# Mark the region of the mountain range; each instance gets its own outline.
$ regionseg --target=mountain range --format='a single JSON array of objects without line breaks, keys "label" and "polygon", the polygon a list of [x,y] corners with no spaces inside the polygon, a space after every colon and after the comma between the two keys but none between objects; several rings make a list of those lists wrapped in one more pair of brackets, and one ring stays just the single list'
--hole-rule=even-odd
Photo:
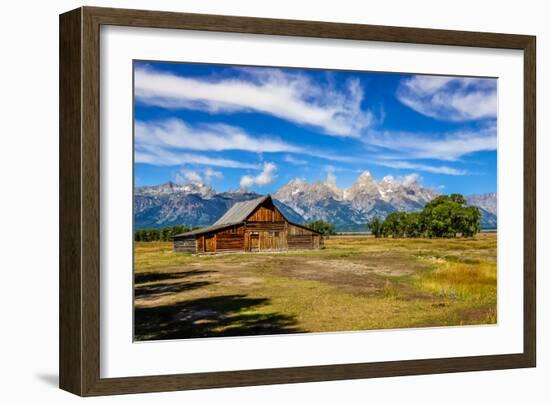
[{"label": "mountain range", "polygon": [[[364,171],[349,188],[341,189],[333,182],[318,182],[311,184],[299,179],[292,180],[272,194],[274,202],[289,220],[298,223],[305,223],[311,220],[321,219],[334,224],[337,231],[366,231],[366,223],[375,217],[384,217],[394,211],[412,212],[421,210],[426,203],[440,194],[424,187],[412,176],[400,181],[388,175],[377,183],[368,171]],[[181,224],[192,226],[204,226],[212,224],[228,210],[234,203],[259,197],[262,195],[242,188],[237,190],[218,193],[207,184],[196,182],[181,184],[170,182],[159,185],[136,187],[134,194],[134,218],[135,228],[156,228]],[[497,193],[466,196],[467,203],[479,207],[482,214],[482,228],[496,228],[497,220]]]}]

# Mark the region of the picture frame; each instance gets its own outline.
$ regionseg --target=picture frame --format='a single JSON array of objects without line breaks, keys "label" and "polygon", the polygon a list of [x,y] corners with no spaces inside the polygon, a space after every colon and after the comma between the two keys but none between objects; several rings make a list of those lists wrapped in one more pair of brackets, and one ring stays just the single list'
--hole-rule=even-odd
[{"label": "picture frame", "polygon": [[[60,289],[59,293],[60,305],[60,388],[81,396],[89,396],[307,382],[534,367],[536,363],[536,42],[535,36],[506,34],[288,20],[88,7],[82,7],[60,15]],[[523,51],[523,167],[523,263],[523,353],[507,354],[291,367],[146,376],[104,378],[100,376],[100,335],[101,331],[100,308],[100,162],[102,149],[100,145],[100,30],[101,26],[117,26],[315,38],[362,41],[471,47],[493,49],[513,49]]]}]

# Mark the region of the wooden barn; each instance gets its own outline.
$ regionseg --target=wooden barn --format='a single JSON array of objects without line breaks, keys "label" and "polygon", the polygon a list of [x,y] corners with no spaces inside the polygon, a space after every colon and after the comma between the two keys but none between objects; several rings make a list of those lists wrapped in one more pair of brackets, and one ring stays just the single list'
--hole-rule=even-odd
[{"label": "wooden barn", "polygon": [[174,250],[178,252],[190,252],[198,254],[228,252],[244,252],[283,251],[301,249],[319,249],[322,244],[322,235],[318,232],[301,225],[290,222],[273,203],[272,198],[268,195],[257,199],[239,202],[234,205],[217,221],[213,225],[174,236]]}]

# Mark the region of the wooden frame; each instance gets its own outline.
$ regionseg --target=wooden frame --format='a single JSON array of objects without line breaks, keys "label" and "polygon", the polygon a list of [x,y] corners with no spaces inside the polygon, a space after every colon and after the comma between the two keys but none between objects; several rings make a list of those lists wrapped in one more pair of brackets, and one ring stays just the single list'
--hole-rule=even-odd
[{"label": "wooden frame", "polygon": [[[536,81],[536,41],[534,36],[378,26],[286,20],[83,7],[60,15],[60,302],[60,388],[83,396],[304,382],[392,376],[533,367],[536,362],[536,289],[535,284],[536,260],[536,149],[535,145]],[[100,378],[99,255],[99,193],[100,189],[99,152],[99,33],[101,25],[114,25],[261,34],[478,47],[524,50],[524,350],[522,354],[515,354],[317,366],[121,378]]]}]

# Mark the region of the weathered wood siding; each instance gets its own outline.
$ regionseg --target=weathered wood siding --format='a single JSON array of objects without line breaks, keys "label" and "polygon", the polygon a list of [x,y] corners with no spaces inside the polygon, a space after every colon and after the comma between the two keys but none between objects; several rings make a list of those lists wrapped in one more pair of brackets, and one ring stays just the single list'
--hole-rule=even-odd
[{"label": "weathered wood siding", "polygon": [[272,203],[268,202],[258,207],[249,217],[246,221],[245,225],[244,246],[244,250],[252,252],[259,251],[283,251],[288,249],[287,238],[286,234],[288,225],[286,220],[277,208]]},{"label": "weathered wood siding", "polygon": [[185,238],[175,239],[174,242],[174,251],[177,252],[187,252],[196,253],[197,251],[197,246],[196,248],[197,243],[195,237],[188,237],[190,238]]},{"label": "weathered wood siding", "polygon": [[280,251],[288,249],[286,231],[260,231],[256,230],[252,231],[247,230],[244,237],[244,250],[249,251]]},{"label": "weathered wood siding", "polygon": [[317,234],[311,230],[308,229],[291,223],[288,223],[288,231],[289,235],[310,235]]},{"label": "weathered wood siding", "polygon": [[322,245],[322,238],[320,234],[313,234],[313,249],[320,249]]},{"label": "weathered wood siding", "polygon": [[216,252],[244,251],[244,226],[233,227],[220,231],[216,233]]},{"label": "weathered wood siding", "polygon": [[321,236],[317,233],[303,227],[289,223],[288,226],[288,237],[287,241],[289,250],[300,249],[319,249],[322,244]]},{"label": "weathered wood siding", "polygon": [[257,210],[248,218],[247,222],[252,222],[256,221],[265,222],[283,222],[286,220],[279,211],[279,210],[275,208],[272,204],[266,204],[257,208]]},{"label": "weathered wood siding", "polygon": [[254,231],[286,231],[286,222],[246,222],[246,230],[251,232]]},{"label": "weathered wood siding", "polygon": [[215,233],[205,234],[205,252],[209,253],[217,251],[216,250],[216,235]]},{"label": "weathered wood siding", "polygon": [[205,251],[205,239],[204,235],[200,235],[197,239],[197,253],[204,253]]}]

